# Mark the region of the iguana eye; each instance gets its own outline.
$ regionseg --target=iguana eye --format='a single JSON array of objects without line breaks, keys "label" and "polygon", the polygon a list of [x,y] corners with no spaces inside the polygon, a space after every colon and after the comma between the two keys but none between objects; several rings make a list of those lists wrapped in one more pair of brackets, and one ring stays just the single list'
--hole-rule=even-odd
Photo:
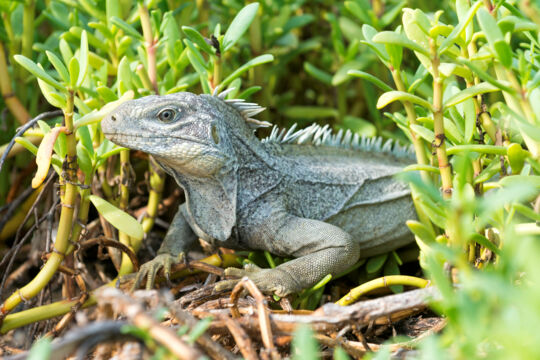
[{"label": "iguana eye", "polygon": [[169,122],[173,119],[175,115],[175,111],[171,109],[165,109],[161,111],[157,115],[159,119],[160,120],[164,122]]}]

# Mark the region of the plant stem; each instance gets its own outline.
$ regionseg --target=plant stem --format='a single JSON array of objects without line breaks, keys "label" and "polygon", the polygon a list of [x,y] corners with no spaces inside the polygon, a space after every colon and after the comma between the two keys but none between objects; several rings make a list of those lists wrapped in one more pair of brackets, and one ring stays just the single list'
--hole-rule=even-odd
[{"label": "plant stem", "polygon": [[[119,208],[125,211],[128,209],[129,203],[129,186],[131,174],[130,151],[126,149],[120,152],[120,191]],[[121,266],[119,272],[120,276],[133,272],[133,265],[128,256],[124,252],[122,255]],[[119,231],[119,241],[123,244],[131,248],[132,248],[132,242],[129,236],[123,232]]]},{"label": "plant stem", "polygon": [[[34,30],[35,4],[35,0],[26,0],[23,9],[23,30],[21,42],[21,54],[28,58],[32,59],[32,49],[35,31]],[[27,92],[20,92],[19,95],[23,103],[26,103],[27,97]],[[36,80],[31,80],[35,83]]]},{"label": "plant stem", "polygon": [[429,285],[429,281],[428,280],[416,277],[403,275],[393,275],[389,276],[386,276],[369,281],[353,289],[346,295],[336,302],[337,305],[345,306],[353,303],[362,296],[369,292],[379,288],[384,288],[395,285],[415,286],[416,287],[423,288]]},{"label": "plant stem", "polygon": [[26,109],[19,100],[13,91],[7,65],[4,46],[2,42],[0,42],[0,90],[3,97],[5,103],[7,107],[20,124],[24,124],[31,118],[29,114]]},{"label": "plant stem", "polygon": [[[39,321],[50,319],[68,313],[77,302],[77,300],[69,301],[62,300],[54,303],[29,309],[12,314],[6,316],[3,322],[0,326],[0,334],[4,334],[10,330],[17,328]],[[207,264],[224,268],[238,266],[237,255],[225,254],[221,256],[215,254],[200,260],[200,262]],[[198,269],[185,269],[171,275],[173,279],[198,273]],[[89,298],[84,304],[83,308],[89,307],[96,304],[96,299],[92,293]],[[115,279],[105,286],[114,286],[118,279]]]},{"label": "plant stem", "polygon": [[[443,112],[443,81],[439,73],[440,60],[437,55],[434,55],[432,60],[433,74],[433,107],[434,127],[435,139],[433,145],[434,148],[435,146],[441,177],[443,197],[447,199],[451,198],[452,192],[452,176],[451,169],[446,151],[445,134]],[[431,53],[436,54],[436,50]]]},{"label": "plant stem", "polygon": [[66,107],[64,110],[64,122],[67,129],[66,134],[66,157],[63,165],[64,171],[61,176],[64,180],[65,192],[62,198],[62,208],[54,248],[48,259],[38,274],[27,285],[15,292],[5,301],[0,310],[0,316],[3,316],[12,310],[22,301],[26,301],[37,295],[49,282],[64,259],[67,250],[68,250],[70,235],[73,225],[73,215],[75,210],[78,191],[76,183],[77,179],[76,146],[76,142],[73,124],[74,94],[70,89],[68,94]]},{"label": "plant stem", "polygon": [[[152,228],[156,217],[164,186],[164,182],[165,176],[164,172],[161,168],[157,163],[153,157],[149,157],[150,178],[149,181],[150,187],[149,196],[146,213],[145,214],[142,223],[143,230],[145,234],[149,232]],[[134,248],[134,252],[138,250],[138,248]]]},{"label": "plant stem", "polygon": [[148,9],[146,6],[140,3],[138,8],[143,34],[145,41],[145,45],[147,54],[148,70],[148,75],[152,84],[153,89],[157,95],[159,94],[157,78],[156,48],[156,41],[154,40]]},{"label": "plant stem", "polygon": [[[424,141],[419,137],[415,134],[416,133],[409,128],[409,132],[412,140],[416,155],[418,164],[423,165],[429,165],[424,146]],[[414,125],[418,124],[417,120],[417,116],[416,112],[412,103],[408,101],[404,101],[403,104],[407,115],[408,125]],[[398,91],[408,92],[404,84],[400,73],[398,70],[392,69],[391,73],[396,87]],[[425,182],[431,183],[431,179],[429,175],[426,171],[421,171],[421,176]]]}]

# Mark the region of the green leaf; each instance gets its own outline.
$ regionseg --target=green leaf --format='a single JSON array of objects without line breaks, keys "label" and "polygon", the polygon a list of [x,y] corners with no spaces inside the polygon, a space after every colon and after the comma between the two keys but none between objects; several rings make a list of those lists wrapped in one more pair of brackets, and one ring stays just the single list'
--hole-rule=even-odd
[{"label": "green leaf", "polygon": [[291,353],[292,355],[292,360],[303,360],[307,359],[314,360],[320,359],[319,352],[319,347],[317,341],[315,340],[313,331],[309,325],[303,324],[299,324],[293,334],[292,347]]},{"label": "green leaf", "polygon": [[93,165],[92,158],[85,147],[84,146],[81,142],[78,142],[76,147],[77,157],[77,162],[79,166],[79,167],[83,172],[86,178],[87,177],[91,177],[92,175]]},{"label": "green leaf", "polygon": [[487,145],[483,145],[477,144],[479,145],[459,145],[451,146],[447,148],[447,154],[452,155],[465,152],[475,152],[489,154],[506,155],[507,149],[503,146]]},{"label": "green leaf", "polygon": [[429,53],[427,49],[408,39],[405,35],[390,31],[383,31],[374,36],[372,40],[376,43],[396,45],[407,48],[414,51],[418,52],[426,56],[429,56]]},{"label": "green leaf", "polygon": [[221,82],[219,86],[220,90],[227,86],[232,81],[240,76],[249,69],[254,67],[260,65],[273,61],[274,59],[273,55],[267,54],[263,54],[247,62],[240,67],[231,74],[225,79]]},{"label": "green leaf", "polygon": [[237,96],[237,98],[242,99],[246,99],[250,97],[250,96],[258,91],[259,91],[263,88],[260,86],[252,86],[245,90]]},{"label": "green leaf", "polygon": [[347,74],[351,76],[359,77],[372,83],[384,91],[387,92],[393,91],[393,89],[381,80],[370,74],[359,70],[349,70]]},{"label": "green leaf", "polygon": [[119,83],[118,89],[121,95],[127,91],[132,89],[132,77],[133,71],[132,73],[128,59],[125,55],[120,61],[118,67],[117,73],[118,85]]},{"label": "green leaf", "polygon": [[85,79],[88,68],[88,40],[86,31],[82,31],[81,38],[78,61],[79,59],[79,72],[76,84],[76,87],[80,87]]},{"label": "green leaf", "polygon": [[118,100],[118,97],[112,90],[105,86],[97,86],[96,90],[100,97],[107,103]]},{"label": "green leaf", "polygon": [[38,65],[31,60],[26,57],[22,55],[14,55],[14,59],[23,67],[37,78],[43,80],[43,81],[61,91],[65,92],[66,90],[64,86],[45,72],[45,70],[40,66],[42,65]]},{"label": "green leaf", "polygon": [[310,63],[306,61],[305,63],[304,61],[304,70],[309,74],[318,80],[327,85],[331,85],[332,83],[332,75],[316,67]]},{"label": "green leaf", "polygon": [[383,28],[387,26],[392,23],[401,12],[402,8],[407,4],[407,0],[402,0],[393,7],[389,9],[385,9],[385,11],[380,18],[380,24],[382,28]]},{"label": "green leaf", "polygon": [[416,57],[429,72],[433,73],[431,57],[426,53],[430,47],[430,43],[429,32],[431,28],[430,20],[426,14],[419,9],[414,9],[405,8],[403,12],[402,20],[404,32],[409,40],[414,42],[418,46],[424,49],[424,53],[419,52],[415,52]]},{"label": "green leaf", "polygon": [[502,82],[494,78],[486,72],[481,69],[481,68],[477,66],[471,61],[459,57],[456,61],[467,66],[481,79],[497,87],[502,90],[515,95],[516,91],[511,87],[506,85]]},{"label": "green leaf", "polygon": [[361,6],[361,5],[354,1],[345,1],[344,5],[347,10],[353,15],[357,17],[361,22],[361,23],[366,24],[369,26],[372,24],[372,20],[365,8]]},{"label": "green leaf", "polygon": [[203,36],[195,29],[191,27],[187,26],[182,26],[182,30],[191,41],[199,46],[200,50],[201,49],[208,54],[209,54],[213,55],[215,52],[212,47],[208,44]]},{"label": "green leaf", "polygon": [[38,78],[37,81],[43,95],[48,102],[53,106],[61,109],[65,108],[66,104],[66,100],[64,96],[56,92],[54,88],[44,81]]},{"label": "green leaf", "polygon": [[366,270],[368,274],[376,273],[377,272],[382,268],[388,257],[388,253],[385,253],[380,255],[371,257],[368,260],[366,264]]},{"label": "green leaf", "polygon": [[317,119],[318,118],[336,118],[340,115],[337,109],[328,107],[310,106],[291,106],[287,107],[283,110],[283,115],[289,118]]},{"label": "green leaf", "polygon": [[376,126],[372,123],[359,117],[355,117],[350,115],[346,115],[342,120],[342,128],[349,129],[355,133],[371,137],[377,135],[377,130]]},{"label": "green leaf", "polygon": [[471,241],[473,241],[485,247],[493,252],[498,255],[500,255],[500,249],[493,244],[490,240],[480,234],[476,233],[474,233],[471,237]]},{"label": "green leaf", "polygon": [[373,49],[382,62],[386,64],[389,60],[389,55],[384,45],[377,43],[373,42],[373,39],[378,33],[376,29],[366,24],[362,25],[362,32],[365,40],[364,43]]},{"label": "green leaf", "polygon": [[30,350],[27,356],[27,360],[42,360],[49,359],[52,353],[51,338],[46,336],[36,341]]},{"label": "green leaf", "polygon": [[431,143],[433,142],[435,138],[435,134],[432,130],[428,129],[423,126],[415,124],[410,124],[410,128],[418,135],[425,139],[427,142]]},{"label": "green leaf", "polygon": [[513,143],[509,145],[507,150],[508,158],[513,174],[519,174],[524,166],[525,160],[529,155],[528,151],[523,150],[520,144]]},{"label": "green leaf", "polygon": [[[399,275],[400,275],[400,271],[395,257],[393,256],[388,258],[384,265],[383,274],[384,276]],[[395,293],[399,293],[403,292],[404,288],[403,285],[393,285],[388,287]],[[395,254],[395,251],[391,253]]]},{"label": "green leaf", "polygon": [[395,101],[400,101],[404,102],[407,101],[424,107],[429,110],[431,110],[431,104],[418,96],[408,93],[400,91],[390,91],[381,95],[378,100],[377,104],[377,108],[380,109]]},{"label": "green leaf", "polygon": [[72,57],[68,65],[69,66],[70,86],[74,87],[76,86],[76,82],[79,76],[80,69],[78,60],[76,57]]},{"label": "green leaf", "polygon": [[49,51],[46,51],[46,54],[49,60],[65,83],[69,83],[69,74],[64,64],[57,55]]},{"label": "green leaf", "polygon": [[463,102],[463,108],[465,123],[464,135],[464,139],[463,139],[465,143],[471,143],[474,133],[475,128],[476,130],[476,116],[477,118],[474,102],[471,98]]},{"label": "green leaf", "polygon": [[464,18],[460,20],[459,24],[454,29],[446,39],[442,42],[437,51],[439,55],[443,53],[454,43],[455,43],[457,38],[460,37],[463,32],[472,21],[476,13],[482,4],[482,1],[477,1],[469,10]]},{"label": "green leaf", "polygon": [[210,316],[209,316],[198,321],[193,327],[188,335],[188,343],[193,344],[194,344],[197,339],[208,329],[214,317]]},{"label": "green leaf", "polygon": [[480,8],[477,13],[477,18],[481,28],[487,38],[488,42],[498,59],[504,67],[509,68],[512,63],[512,51],[509,45],[505,41],[502,33],[493,16],[484,8]]},{"label": "green leaf", "polygon": [[451,107],[456,105],[472,97],[482,94],[501,90],[499,88],[493,85],[486,82],[484,82],[477,85],[472,86],[468,88],[457,93],[446,100],[443,107]]},{"label": "green leaf", "polygon": [[69,64],[70,61],[73,56],[73,53],[68,43],[62,37],[59,42],[59,47],[63,60],[64,64]]},{"label": "green leaf", "polygon": [[342,84],[351,79],[348,73],[351,70],[360,70],[371,64],[371,60],[364,54],[356,60],[352,60],[347,62],[340,66],[340,67],[333,76],[332,81],[332,86],[337,86]]},{"label": "green leaf", "polygon": [[110,19],[110,23],[111,23],[115,25],[126,33],[126,35],[129,35],[137,39],[142,42],[143,40],[144,42],[144,37],[133,27],[132,26],[121,19],[115,16],[114,16]]},{"label": "green leaf", "polygon": [[132,216],[113,205],[104,199],[94,195],[90,195],[89,198],[98,211],[112,226],[137,240],[142,240],[144,233],[141,224],[134,218]]},{"label": "green leaf", "polygon": [[333,359],[336,360],[350,360],[350,358],[347,353],[341,346],[338,346],[334,348]]},{"label": "green leaf", "polygon": [[434,235],[425,225],[418,221],[412,220],[407,220],[406,224],[414,235],[415,235],[419,238],[424,242],[428,244],[430,243],[434,243],[436,241]]},{"label": "green leaf", "polygon": [[114,17],[120,17],[122,12],[121,9],[121,5],[119,1],[117,0],[106,0],[106,7],[105,5],[106,11],[106,15],[109,20]]},{"label": "green leaf", "polygon": [[88,126],[82,126],[78,128],[77,129],[77,135],[80,140],[80,142],[85,149],[92,155],[94,154],[94,151],[92,139]]},{"label": "green leaf", "polygon": [[[195,47],[194,43],[188,39],[184,39],[184,42],[188,48],[188,58],[195,69],[199,74],[203,73],[202,69],[204,69],[204,74],[208,69],[209,71],[209,66],[202,55],[197,47]],[[192,57],[189,57],[190,53]],[[197,70],[198,67],[201,70]]]},{"label": "green leaf", "polygon": [[231,48],[239,39],[243,35],[250,25],[256,15],[259,5],[258,3],[253,3],[244,7],[236,16],[231,23],[224,36],[223,41],[223,52],[225,52]]},{"label": "green leaf", "polygon": [[506,176],[498,182],[503,186],[508,187],[512,186],[517,188],[521,185],[528,187],[533,187],[540,190],[540,176],[532,175],[514,175],[512,176]]}]

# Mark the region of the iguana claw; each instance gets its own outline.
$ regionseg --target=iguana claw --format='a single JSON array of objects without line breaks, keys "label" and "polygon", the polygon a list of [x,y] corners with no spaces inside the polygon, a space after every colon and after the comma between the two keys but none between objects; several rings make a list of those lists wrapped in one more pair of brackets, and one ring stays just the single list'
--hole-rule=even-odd
[{"label": "iguana claw", "polygon": [[247,264],[244,269],[232,268],[225,269],[224,275],[238,278],[236,279],[223,280],[216,284],[215,291],[231,290],[243,277],[247,277],[254,282],[257,287],[265,294],[274,294],[283,297],[300,290],[299,286],[294,279],[285,272],[278,268],[270,269],[262,269],[253,264]]},{"label": "iguana claw", "polygon": [[164,274],[167,280],[169,279],[170,275],[170,270],[171,266],[178,263],[182,261],[185,257],[184,253],[180,253],[177,257],[175,257],[169,254],[159,254],[152,260],[142,265],[138,272],[134,283],[131,289],[131,291],[138,289],[145,278],[146,278],[146,289],[149,290],[153,288],[155,282],[155,278],[159,270],[163,269]]}]

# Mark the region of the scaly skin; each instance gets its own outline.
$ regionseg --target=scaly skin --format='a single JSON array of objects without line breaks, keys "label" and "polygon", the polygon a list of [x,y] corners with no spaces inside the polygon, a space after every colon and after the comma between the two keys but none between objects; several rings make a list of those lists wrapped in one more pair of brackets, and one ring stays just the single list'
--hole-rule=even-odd
[{"label": "scaly skin", "polygon": [[[152,288],[156,272],[163,267],[167,275],[171,265],[181,260],[198,237],[221,246],[236,249],[265,250],[277,255],[296,258],[273,269],[227,269],[226,274],[234,276],[249,276],[263,292],[285,296],[313,285],[326,275],[341,273],[360,258],[393,250],[414,240],[404,222],[416,216],[407,186],[392,178],[408,162],[384,151],[363,151],[342,146],[321,145],[280,143],[276,141],[261,142],[254,136],[251,125],[266,125],[247,118],[258,110],[255,105],[226,102],[217,96],[178,93],[164,96],[150,96],[125,103],[102,121],[102,128],[107,138],[119,145],[150,153],[186,192],[186,203],[181,205],[155,259],[143,265],[137,276],[136,287],[146,279],[146,288]],[[217,290],[232,287],[237,280],[227,280],[218,284]]]}]

